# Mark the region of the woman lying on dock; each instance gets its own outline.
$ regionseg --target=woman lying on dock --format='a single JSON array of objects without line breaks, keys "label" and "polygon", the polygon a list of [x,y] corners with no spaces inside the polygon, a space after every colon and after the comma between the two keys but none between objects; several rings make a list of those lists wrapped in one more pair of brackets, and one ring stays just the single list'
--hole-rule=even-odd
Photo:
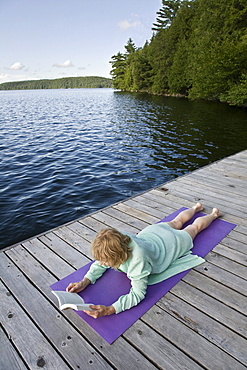
[{"label": "woman lying on dock", "polygon": [[91,305],[92,311],[84,311],[89,315],[95,318],[120,312],[128,309],[138,304],[145,297],[147,286],[160,282],[178,273],[194,267],[204,262],[204,259],[190,253],[193,246],[193,240],[197,234],[206,228],[217,218],[221,216],[220,211],[214,207],[211,214],[196,218],[194,222],[182,230],[183,225],[193,217],[195,213],[203,210],[201,203],[197,203],[194,207],[183,211],[179,214],[171,221],[158,223],[145,228],[135,236],[120,232],[113,228],[103,229],[96,237],[92,243],[91,250],[93,256],[96,261],[92,264],[89,270],[81,282],[70,283],[66,289],[69,292],[77,293],[83,290],[90,284],[94,284],[99,277],[110,267],[122,272],[126,273],[131,282],[131,288],[129,293],[122,296],[110,306],[98,305]]}]

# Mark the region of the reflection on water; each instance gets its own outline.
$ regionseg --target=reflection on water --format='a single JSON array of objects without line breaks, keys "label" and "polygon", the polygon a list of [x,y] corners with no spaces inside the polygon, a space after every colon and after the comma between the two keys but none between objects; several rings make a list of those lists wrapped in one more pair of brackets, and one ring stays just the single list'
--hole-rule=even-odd
[{"label": "reflection on water", "polygon": [[1,197],[0,232],[0,246],[4,247],[12,244],[121,200],[224,157],[246,148],[247,127],[246,122],[246,111],[215,102],[192,102],[181,99],[144,94],[115,92],[110,89],[80,89],[70,90],[0,91],[0,127],[1,169],[0,186]]}]

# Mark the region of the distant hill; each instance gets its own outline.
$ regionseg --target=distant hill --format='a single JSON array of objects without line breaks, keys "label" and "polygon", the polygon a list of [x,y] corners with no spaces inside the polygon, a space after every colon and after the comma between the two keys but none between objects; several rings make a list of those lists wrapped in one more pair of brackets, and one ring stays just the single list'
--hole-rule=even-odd
[{"label": "distant hill", "polygon": [[93,76],[87,76],[85,77],[69,77],[57,79],[52,79],[32,80],[12,82],[8,82],[0,84],[0,90],[21,90],[44,89],[61,89],[84,88],[112,88],[112,79],[108,78]]}]

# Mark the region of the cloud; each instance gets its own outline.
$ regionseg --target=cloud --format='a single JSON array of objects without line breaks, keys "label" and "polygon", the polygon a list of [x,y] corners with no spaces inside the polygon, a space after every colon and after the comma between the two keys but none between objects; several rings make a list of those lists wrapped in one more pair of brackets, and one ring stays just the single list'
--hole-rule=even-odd
[{"label": "cloud", "polygon": [[5,74],[0,74],[0,83],[5,82],[7,81],[10,76],[11,75]]},{"label": "cloud", "polygon": [[53,67],[64,68],[73,67],[73,65],[71,61],[72,60],[66,60],[64,63],[60,64],[57,63],[53,64]]},{"label": "cloud", "polygon": [[7,69],[12,70],[21,70],[25,68],[24,64],[23,66],[22,63],[19,62],[15,62],[12,66]]},{"label": "cloud", "polygon": [[118,23],[119,28],[124,31],[129,29],[131,28],[135,28],[141,25],[141,22],[139,21],[135,21],[123,20]]},{"label": "cloud", "polygon": [[27,77],[24,75],[14,75],[6,74],[2,73],[4,74],[0,74],[0,83],[8,82],[19,81],[27,80]]}]

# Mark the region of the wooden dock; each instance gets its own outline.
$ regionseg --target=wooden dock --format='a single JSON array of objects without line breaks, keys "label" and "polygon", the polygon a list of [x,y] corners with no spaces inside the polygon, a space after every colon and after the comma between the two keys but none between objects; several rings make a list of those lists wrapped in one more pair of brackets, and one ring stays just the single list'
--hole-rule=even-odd
[{"label": "wooden dock", "polygon": [[[27,369],[129,369],[169,369],[213,369],[229,370],[245,369],[247,365],[247,298],[247,268],[247,150],[246,150],[188,174],[139,195],[118,203],[75,221],[57,228],[0,252],[1,274],[1,329],[0,370]],[[106,226],[112,226],[124,231],[136,233],[147,225],[154,223],[182,206],[191,206],[197,201],[202,201],[207,213],[216,205],[224,214],[223,219],[237,225],[226,238],[213,249],[206,257],[207,262],[191,271],[167,294],[111,345],[106,342],[72,310],[62,312],[58,310],[56,298],[51,293],[49,286],[90,261],[89,246],[97,231]]]}]

